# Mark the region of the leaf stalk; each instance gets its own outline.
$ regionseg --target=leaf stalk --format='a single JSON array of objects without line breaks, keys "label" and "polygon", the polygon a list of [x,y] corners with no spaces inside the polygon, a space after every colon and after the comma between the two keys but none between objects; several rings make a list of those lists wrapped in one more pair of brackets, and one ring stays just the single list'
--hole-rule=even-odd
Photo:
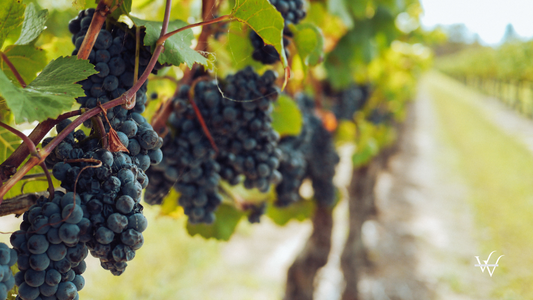
[{"label": "leaf stalk", "polygon": [[0,56],[1,54],[2,58],[8,66],[11,71],[14,75],[21,86],[24,88],[27,86],[25,82],[18,71],[9,59],[5,53],[0,51]]}]

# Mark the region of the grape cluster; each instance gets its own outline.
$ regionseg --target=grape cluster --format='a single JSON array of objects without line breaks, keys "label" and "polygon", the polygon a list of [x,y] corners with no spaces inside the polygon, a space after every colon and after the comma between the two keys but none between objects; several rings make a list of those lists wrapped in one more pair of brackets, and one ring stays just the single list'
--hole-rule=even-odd
[{"label": "grape cluster", "polygon": [[288,24],[298,24],[301,20],[305,18],[306,12],[304,6],[304,0],[269,0],[276,8],[281,14],[284,19],[285,27],[286,29]]},{"label": "grape cluster", "polygon": [[367,86],[361,86],[353,85],[348,88],[340,92],[335,92],[326,90],[327,96],[334,99],[332,110],[338,120],[353,120],[353,114],[358,111],[361,110],[368,100],[368,96],[369,92]]},{"label": "grape cluster", "polygon": [[320,205],[329,206],[335,202],[335,187],[333,183],[333,178],[335,174],[335,166],[339,163],[340,159],[335,149],[332,134],[323,127],[322,120],[312,115],[309,120],[310,129],[313,133],[310,142],[309,152],[306,154],[308,163],[306,175],[311,179],[314,192],[314,198]]},{"label": "grape cluster", "polygon": [[[252,56],[253,59],[262,63],[263,64],[271,65],[276,63],[276,62],[280,61],[280,56],[274,46],[265,44],[263,39],[254,31],[250,29],[249,36],[250,40],[254,49]],[[288,48],[287,48],[290,42],[287,38],[283,37],[283,41],[284,49],[286,57],[290,55]]]},{"label": "grape cluster", "polygon": [[17,254],[16,250],[9,248],[5,243],[0,243],[0,300],[4,300],[8,297],[8,293],[15,285],[15,280],[12,273],[10,267],[14,265],[17,261]]},{"label": "grape cluster", "polygon": [[164,157],[163,162],[149,170],[150,184],[145,195],[145,201],[152,204],[159,204],[173,185],[181,194],[179,202],[185,209],[190,221],[208,223],[214,220],[213,212],[221,201],[217,188],[220,178],[234,185],[239,183],[244,174],[244,186],[249,189],[256,188],[263,192],[267,192],[272,184],[277,184],[281,179],[281,175],[277,170],[281,153],[277,146],[279,136],[273,129],[271,123],[272,101],[277,99],[279,92],[274,86],[276,76],[274,72],[268,71],[261,76],[255,73],[252,68],[248,67],[234,75],[230,75],[220,83],[221,94],[215,81],[211,80],[199,81],[194,85],[194,100],[219,150],[218,155],[213,149],[203,131],[192,106],[187,99],[191,87],[183,86],[177,98],[172,101],[174,109],[169,118],[170,134],[165,139],[163,147]]},{"label": "grape cluster", "polygon": [[321,120],[313,114],[314,108],[313,100],[301,94],[297,100],[303,115],[304,123],[300,135],[293,137],[289,136],[282,139],[280,143],[280,148],[283,153],[279,169],[282,175],[283,179],[276,189],[278,198],[275,204],[282,207],[296,202],[300,199],[299,190],[302,183],[305,178],[311,179],[314,192],[314,198],[320,205],[329,206],[335,202],[335,187],[332,180],[335,173],[335,167],[339,161],[339,157],[335,150],[331,133],[326,130]]},{"label": "grape cluster", "polygon": [[[194,110],[190,103],[186,100],[190,87],[183,86],[178,97],[173,100],[174,110],[168,120],[174,132],[166,136],[162,147],[164,158],[162,163],[152,167],[148,174],[150,182],[145,194],[145,201],[150,204],[160,204],[163,198],[168,192],[172,186],[181,194],[179,201],[191,223],[211,223],[215,220],[214,212],[223,199],[218,193],[218,189],[220,165],[216,161],[216,152],[205,137],[200,124],[196,118]],[[200,84],[196,90],[201,94],[199,88],[203,88],[202,92],[213,92],[213,86],[209,85],[204,88],[204,84]],[[215,97],[220,96],[217,92]]]},{"label": "grape cluster", "polygon": [[261,202],[263,203],[257,204],[245,205],[244,210],[251,211],[248,215],[248,221],[253,224],[256,223],[260,223],[260,218],[266,211],[266,202]]},{"label": "grape cluster", "polygon": [[372,124],[377,125],[390,122],[393,118],[393,114],[384,110],[379,108],[374,108],[376,109],[373,109],[368,117],[368,119]]},{"label": "grape cluster", "polygon": [[[87,79],[80,82],[87,96],[76,99],[83,108],[95,108],[98,102],[105,103],[120,96],[133,86],[134,82],[136,43],[135,30],[131,30],[124,24],[116,24],[111,28],[101,30],[88,59],[99,73],[91,76]],[[79,13],[77,17],[69,22],[69,30],[73,34],[72,39],[75,49],[72,54],[76,55],[84,39],[94,13],[94,9],[87,9]],[[146,93],[147,87],[146,81],[136,94],[136,106],[130,111],[120,106],[108,111],[108,118],[113,128],[124,122],[128,114],[133,112],[140,113],[144,112],[147,99]],[[138,77],[144,72],[151,58],[150,47],[143,46],[141,42],[139,56]],[[157,63],[153,71],[155,73],[164,66]],[[91,128],[91,122],[87,121],[84,125]],[[144,37],[144,30],[141,35],[141,41]],[[105,125],[108,130],[108,124]]]},{"label": "grape cluster", "polygon": [[[105,135],[109,134],[111,129],[115,130],[120,141],[127,149],[127,153],[118,152],[114,153],[102,148],[96,130],[93,129],[89,138],[80,130],[69,134],[47,158],[46,164],[53,169],[53,175],[61,182],[61,186],[69,192],[75,191],[80,200],[80,207],[84,208],[92,229],[89,239],[85,242],[92,255],[100,259],[102,267],[115,275],[120,275],[125,269],[128,261],[134,259],[135,253],[144,243],[142,233],[148,224],[142,213],[143,208],[140,202],[142,191],[148,184],[148,178],[144,172],[153,164],[158,164],[163,158],[160,148],[164,142],[140,113],[144,111],[147,98],[146,82],[136,95],[136,105],[131,111],[119,106],[107,111],[104,123]],[[136,42],[133,32],[121,24],[115,24],[110,28],[101,30],[91,52],[89,59],[99,73],[81,82],[87,96],[76,99],[85,108],[94,108],[98,102],[103,103],[118,97],[133,86],[135,66],[135,54]],[[68,24],[77,50],[72,54],[77,54],[95,10],[89,9],[82,12]],[[148,47],[141,46],[138,69],[139,75],[144,71],[151,57]],[[61,132],[71,123],[68,119],[56,125],[57,132]],[[92,124],[90,120],[83,124],[90,128]],[[47,138],[42,145],[51,141]],[[102,163],[99,167],[95,162]]]},{"label": "grape cluster", "polygon": [[[288,58],[289,54],[287,47],[289,46],[289,40],[284,36],[292,37],[292,32],[288,29],[288,24],[298,24],[306,15],[303,0],[270,0],[271,4],[274,5],[281,14],[284,20],[284,32],[283,42],[285,54]],[[255,31],[251,30],[249,36],[251,42],[254,49],[252,56],[252,58],[264,64],[273,64],[279,61],[280,57],[274,46],[265,44],[264,41]]]},{"label": "grape cluster", "polygon": [[[53,165],[53,175],[61,182],[61,186],[70,192],[74,191],[74,186],[81,200],[81,207],[86,209],[90,223],[93,229],[91,239],[86,241],[92,255],[100,259],[103,268],[110,271],[115,275],[120,275],[127,266],[126,262],[132,260],[136,251],[141,247],[144,241],[141,233],[146,229],[146,219],[142,214],[142,205],[140,204],[142,189],[148,185],[148,178],[144,172],[152,162],[156,163],[162,159],[160,150],[149,153],[145,148],[146,154],[133,155],[119,152],[113,153],[101,148],[96,139],[88,141],[83,132],[79,130],[72,134],[73,138],[67,138],[57,146],[54,152],[48,158]],[[71,121],[66,120],[58,124],[57,129],[60,133]],[[91,163],[88,159],[93,159],[101,162],[101,166],[94,168],[95,163]],[[149,154],[159,154],[158,161],[151,159]]]},{"label": "grape cluster", "polygon": [[240,175],[245,174],[244,186],[248,189],[256,188],[265,194],[270,188],[270,184],[277,184],[281,179],[281,174],[277,171],[281,152],[278,148],[279,135],[272,127],[272,119],[271,114],[273,110],[272,102],[278,99],[279,91],[274,85],[277,75],[272,71],[268,70],[260,77],[250,66],[233,75],[229,75],[221,84],[221,88],[225,96],[218,107],[205,107],[201,109],[203,117],[209,119],[209,127],[215,135],[216,143],[220,150],[217,160],[221,166],[221,177],[232,184],[238,184]]},{"label": "grape cluster", "polygon": [[281,207],[285,207],[300,200],[299,189],[306,175],[307,164],[306,155],[309,151],[310,133],[307,119],[309,118],[304,114],[304,125],[301,132],[298,136],[288,136],[283,138],[280,142],[279,147],[282,151],[282,155],[280,161],[279,171],[282,175],[283,180],[276,186],[276,193],[278,197],[275,203],[276,206]]},{"label": "grape cluster", "polygon": [[84,204],[79,197],[74,198],[74,194],[56,191],[51,200],[41,196],[35,205],[24,213],[20,229],[12,234],[10,241],[18,255],[17,262],[19,271],[15,276],[14,280],[18,288],[18,299],[26,300],[41,299],[56,299],[63,300],[78,299],[78,293],[85,285],[84,279],[81,275],[86,269],[85,259],[88,253],[86,242],[90,241],[93,228]]}]

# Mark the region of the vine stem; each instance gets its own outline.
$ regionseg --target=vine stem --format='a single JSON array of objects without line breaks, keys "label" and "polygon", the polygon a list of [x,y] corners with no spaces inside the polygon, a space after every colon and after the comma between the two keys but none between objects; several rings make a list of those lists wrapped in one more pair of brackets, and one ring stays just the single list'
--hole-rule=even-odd
[{"label": "vine stem", "polygon": [[104,126],[101,116],[97,116],[92,119],[96,122],[97,128],[97,129],[99,132],[101,138],[102,144],[102,148],[109,150],[109,139]]},{"label": "vine stem", "polygon": [[[6,181],[4,185],[0,186],[0,205],[6,193],[25,175],[35,166],[41,163],[66,136],[85,121],[93,117],[102,112],[102,109],[108,109],[125,103],[129,103],[131,99],[141,87],[147,79],[154,67],[163,49],[163,44],[158,44],[146,69],[142,75],[134,86],[117,98],[106,103],[84,112],[81,116],[77,118],[62,131],[45,147],[41,150],[41,158],[31,157],[10,179]],[[170,16],[170,12],[172,0],[166,0],[165,16],[164,17],[163,24],[160,36],[164,36],[168,27]]]},{"label": "vine stem", "polygon": [[34,205],[40,196],[46,196],[47,192],[43,190],[43,192],[32,193],[22,194],[10,199],[5,199],[4,204],[0,206],[0,217],[8,215],[13,214],[17,215],[22,214],[26,211],[32,206]]},{"label": "vine stem", "polygon": [[23,140],[23,143],[27,144],[29,148],[30,153],[34,156],[40,157],[40,156],[35,146],[35,145],[31,139],[23,133],[16,129],[0,121],[0,126],[4,128],[13,133]]},{"label": "vine stem", "polygon": [[135,31],[136,40],[135,59],[134,78],[133,76],[134,82],[135,84],[138,78],[139,68],[140,44],[140,27],[136,27],[136,33]]},{"label": "vine stem", "polygon": [[173,110],[174,105],[173,104],[173,98],[169,99],[163,103],[162,103],[157,112],[152,119],[152,120],[151,124],[154,130],[161,137],[165,137],[168,132],[168,128],[166,127],[166,123],[168,119]]},{"label": "vine stem", "polygon": [[87,32],[80,48],[77,55],[78,59],[86,60],[89,56],[100,31],[105,21],[107,16],[110,12],[109,6],[107,2],[112,2],[108,0],[101,0],[98,4],[96,10],[94,14]]},{"label": "vine stem", "polygon": [[52,179],[48,170],[45,163],[43,162],[42,162],[38,165],[40,165],[44,172],[44,173],[46,176],[48,183],[49,186],[48,189],[50,197],[52,197],[54,194],[54,188],[53,184]]},{"label": "vine stem", "polygon": [[160,45],[162,44],[169,38],[173,35],[188,29],[200,26],[203,26],[220,22],[221,21],[227,20],[231,20],[234,18],[230,15],[226,15],[206,21],[196,23],[188,25],[170,32],[163,35],[157,40],[156,45]]},{"label": "vine stem", "polygon": [[25,175],[22,179],[22,180],[29,179],[33,179],[41,177],[45,177],[46,176],[45,173],[37,173],[33,174]]},{"label": "vine stem", "polygon": [[2,58],[8,66],[9,68],[16,78],[20,85],[24,88],[27,86],[25,82],[18,71],[15,67],[11,62],[5,53],[0,51],[0,56],[1,54]]},{"label": "vine stem", "polygon": [[[30,154],[29,143],[21,143],[17,148],[0,166],[0,177],[1,181],[7,180],[9,176],[13,175],[16,171],[16,168],[23,162],[26,157]],[[48,119],[40,123],[32,132],[28,137],[34,145],[39,143],[46,134],[59,122],[68,118],[82,114],[82,110],[75,110],[61,115],[56,119]]]},{"label": "vine stem", "polygon": [[206,135],[212,146],[217,153],[219,152],[218,148],[207,126],[201,113],[194,100],[194,90],[197,83],[201,81],[207,80],[210,78],[208,77],[200,77],[195,80],[191,86],[189,92],[189,102],[190,102],[201,125],[202,129]]},{"label": "vine stem", "polygon": [[[163,77],[170,80],[171,80],[177,84],[177,86],[173,97],[162,104],[153,119],[151,124],[156,132],[163,138],[168,133],[168,129],[166,127],[166,123],[173,109],[173,99],[177,97],[181,86],[176,79],[168,76]],[[215,6],[214,0],[202,0],[202,17],[204,22],[213,20],[213,14],[216,13],[217,8],[213,9],[216,11],[211,11],[210,8]],[[210,31],[209,26],[203,26],[202,31],[198,39],[197,45],[195,49],[201,51],[207,51],[207,41]],[[214,149],[218,150],[215,144],[195,103],[192,97],[190,97],[193,108],[199,119],[203,129],[210,141]],[[192,74],[195,67],[194,67],[187,70],[187,75],[183,78],[192,78]],[[174,33],[187,29],[181,28]],[[187,82],[190,80],[187,79],[181,82]],[[229,16],[225,16],[225,18],[229,18]]]},{"label": "vine stem", "polygon": [[[217,12],[218,6],[217,8],[215,4],[215,0],[202,0],[202,18],[204,22],[208,21],[213,19],[213,17]],[[211,30],[210,26],[203,26],[198,41],[197,45],[195,49],[198,51],[207,51],[207,45],[208,47],[207,40],[210,34]]]}]

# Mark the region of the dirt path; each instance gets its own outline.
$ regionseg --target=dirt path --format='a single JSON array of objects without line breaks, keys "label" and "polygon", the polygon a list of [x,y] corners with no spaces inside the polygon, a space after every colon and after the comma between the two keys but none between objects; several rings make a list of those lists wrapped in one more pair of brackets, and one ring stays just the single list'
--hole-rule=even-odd
[{"label": "dirt path", "polygon": [[471,276],[473,272],[480,272],[473,267],[478,247],[474,228],[472,211],[466,200],[469,191],[454,168],[456,157],[453,149],[447,147],[439,138],[442,124],[437,117],[430,94],[422,82],[416,102],[412,105],[406,131],[399,153],[392,158],[389,170],[381,174],[376,189],[377,197],[378,215],[376,219],[366,222],[363,227],[363,237],[373,264],[368,276],[360,284],[360,289],[366,299],[489,299],[486,291],[480,287],[486,284],[481,276]]}]

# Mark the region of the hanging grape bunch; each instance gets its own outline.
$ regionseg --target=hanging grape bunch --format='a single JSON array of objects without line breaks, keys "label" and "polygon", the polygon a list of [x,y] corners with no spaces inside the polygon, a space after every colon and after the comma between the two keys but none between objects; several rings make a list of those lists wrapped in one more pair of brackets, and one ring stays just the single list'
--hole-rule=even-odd
[{"label": "hanging grape bunch", "polygon": [[354,117],[354,113],[362,109],[368,100],[369,94],[369,86],[359,86],[354,84],[349,87],[339,92],[335,91],[328,85],[326,85],[325,92],[327,97],[332,99],[332,111],[335,115],[338,120],[347,120],[352,121]]},{"label": "hanging grape bunch", "polygon": [[85,281],[81,275],[86,269],[85,259],[88,253],[87,242],[91,240],[92,225],[86,213],[85,205],[79,196],[74,197],[72,192],[66,194],[56,191],[52,199],[42,197],[38,199],[37,203],[24,213],[20,229],[12,234],[11,243],[18,254],[17,263],[19,271],[15,276],[15,282],[18,287],[19,296],[21,300],[33,299],[77,299],[78,293],[85,285]]},{"label": "hanging grape bunch", "polygon": [[280,148],[283,153],[279,169],[282,175],[283,179],[277,187],[276,190],[278,197],[275,204],[282,207],[287,206],[301,199],[299,192],[300,186],[305,178],[311,179],[314,192],[314,198],[320,205],[329,206],[333,204],[335,200],[335,187],[333,183],[333,178],[335,174],[335,168],[340,159],[335,149],[332,134],[325,129],[321,119],[314,115],[314,101],[305,95],[300,95],[296,98],[302,112],[304,121],[301,133],[297,136],[288,136],[283,138],[280,143]]},{"label": "hanging grape bunch", "polygon": [[282,152],[280,163],[279,171],[282,175],[282,181],[277,185],[276,190],[277,197],[275,205],[281,207],[286,207],[300,200],[301,198],[299,193],[300,187],[306,175],[307,164],[306,155],[309,151],[311,136],[312,133],[309,126],[309,117],[307,114],[303,114],[303,124],[301,133],[297,136],[288,136],[281,139],[279,147]]},{"label": "hanging grape bunch", "polygon": [[[94,235],[88,245],[92,255],[100,259],[103,267],[118,276],[126,269],[126,262],[132,260],[136,251],[141,247],[144,241],[141,233],[146,229],[146,219],[142,214],[142,207],[140,200],[142,189],[148,185],[148,178],[144,172],[153,164],[158,164],[162,159],[161,146],[163,142],[141,114],[145,110],[147,81],[136,93],[136,106],[130,111],[119,105],[108,112],[103,124],[107,135],[113,127],[127,151],[112,153],[93,142],[91,146],[84,149],[84,158],[94,158],[102,161],[102,166],[96,169],[88,169],[83,172],[78,186],[82,188],[79,193],[87,198],[87,206],[94,228]],[[93,108],[98,102],[103,103],[118,97],[132,87],[135,81],[135,56],[137,43],[134,30],[128,30],[125,24],[119,23],[107,30],[101,29],[89,59],[100,73],[91,76],[81,83],[87,96],[77,99],[82,107]],[[69,23],[76,49],[74,55],[82,42],[93,11],[87,10]],[[151,55],[148,47],[139,45],[140,49],[137,74],[142,74],[149,62]],[[73,148],[81,149],[80,145],[73,144]],[[162,65],[156,65],[158,70]],[[90,127],[91,123],[85,122]]]},{"label": "hanging grape bunch", "polygon": [[[158,164],[163,157],[160,148],[162,141],[143,117],[138,113],[144,111],[146,99],[146,83],[137,93],[137,101],[134,110],[127,110],[120,106],[108,111],[103,125],[105,131],[103,139],[107,137],[112,129],[116,130],[121,143],[129,150],[125,153],[121,152],[113,153],[103,147],[100,140],[93,129],[89,138],[80,130],[69,134],[46,160],[47,166],[53,168],[53,174],[67,191],[70,199],[76,190],[76,200],[69,209],[81,211],[84,218],[84,225],[89,229],[83,242],[92,255],[100,259],[103,268],[109,270],[115,275],[120,275],[125,269],[128,261],[132,260],[144,241],[141,233],[146,229],[146,219],[142,214],[140,199],[142,190],[149,183],[145,172],[151,163]],[[118,97],[133,85],[133,76],[135,69],[135,39],[131,31],[122,31],[124,24],[118,24],[108,30],[102,30],[99,34],[89,58],[99,72],[82,82],[87,97],[78,98],[78,102],[84,107],[90,108]],[[80,13],[77,18],[69,22],[69,28],[74,35],[73,40],[78,49],[95,10],[89,9]],[[150,58],[148,51],[142,51],[139,60],[139,73],[143,72]],[[62,132],[71,123],[68,119],[57,124],[57,131]],[[74,238],[79,238],[79,232],[75,230],[71,232]],[[43,140],[43,146],[50,142],[51,138]],[[86,121],[85,125],[93,125]],[[101,163],[97,167],[95,161]]]},{"label": "hanging grape bunch", "polygon": [[[303,0],[269,0],[272,5],[280,12],[284,20],[284,32],[283,42],[285,54],[288,58],[289,54],[287,48],[290,41],[285,37],[292,37],[292,34],[288,27],[288,24],[297,24],[306,17],[306,13]],[[264,64],[273,64],[279,61],[280,57],[273,45],[266,45],[261,37],[254,31],[250,29],[249,37],[254,49],[252,56],[252,58]]]},{"label": "hanging grape bunch", "polygon": [[[169,121],[172,132],[165,137],[162,149],[164,156],[163,162],[149,170],[148,176],[152,179],[145,193],[145,201],[150,204],[160,204],[172,186],[180,193],[179,204],[184,207],[186,213],[189,217],[189,223],[212,223],[215,217],[214,212],[221,202],[221,197],[218,193],[218,189],[220,165],[215,161],[216,153],[206,137],[191,105],[187,100],[190,87],[186,85],[181,88],[178,98],[173,100],[174,111],[170,116]],[[197,85],[195,101],[201,106],[204,93],[208,94],[217,88],[214,82],[201,82]],[[219,94],[215,93],[213,98],[220,99]]]},{"label": "hanging grape bunch", "polygon": [[[81,97],[77,100],[83,108],[95,108],[98,102],[105,103],[120,96],[134,85],[136,43],[135,30],[129,30],[126,24],[118,23],[108,30],[102,28],[88,59],[99,73],[81,82],[82,86],[86,93],[86,97]],[[108,112],[108,118],[113,128],[123,123],[128,114],[144,112],[147,99],[146,94],[147,80],[136,94],[136,103],[135,108],[129,111],[119,105]],[[79,13],[78,17],[69,22],[69,30],[73,34],[72,41],[76,48],[72,54],[76,55],[82,43],[94,13],[94,9],[88,9]],[[138,73],[138,77],[144,72],[151,58],[150,47],[141,44],[145,34],[143,30],[141,34]],[[157,63],[152,72],[156,74],[163,66]],[[90,128],[91,122],[84,124]]]},{"label": "hanging grape bunch", "polygon": [[0,299],[6,299],[8,291],[10,291],[15,285],[15,279],[12,273],[10,268],[17,262],[17,254],[16,250],[9,248],[5,243],[0,243]]},{"label": "hanging grape bunch", "polygon": [[[233,75],[229,75],[219,85],[213,80],[198,81],[194,86],[194,100],[214,140],[218,153],[214,150],[199,121],[188,99],[191,87],[186,85],[182,87],[178,97],[173,100],[174,110],[169,118],[169,131],[162,148],[164,156],[163,162],[149,170],[148,175],[152,178],[145,194],[145,202],[152,204],[159,204],[172,186],[181,194],[179,204],[183,206],[191,223],[210,223],[214,221],[214,211],[221,202],[221,197],[218,193],[218,185],[221,178],[234,185],[239,183],[244,175],[244,186],[249,189],[256,188],[263,192],[267,192],[272,184],[277,184],[282,176],[277,170],[281,153],[277,146],[279,136],[273,129],[271,115],[273,109],[271,102],[277,99],[279,92],[274,85],[276,77],[274,72],[266,71],[261,77],[249,67]],[[225,96],[220,95],[219,86]]]}]

